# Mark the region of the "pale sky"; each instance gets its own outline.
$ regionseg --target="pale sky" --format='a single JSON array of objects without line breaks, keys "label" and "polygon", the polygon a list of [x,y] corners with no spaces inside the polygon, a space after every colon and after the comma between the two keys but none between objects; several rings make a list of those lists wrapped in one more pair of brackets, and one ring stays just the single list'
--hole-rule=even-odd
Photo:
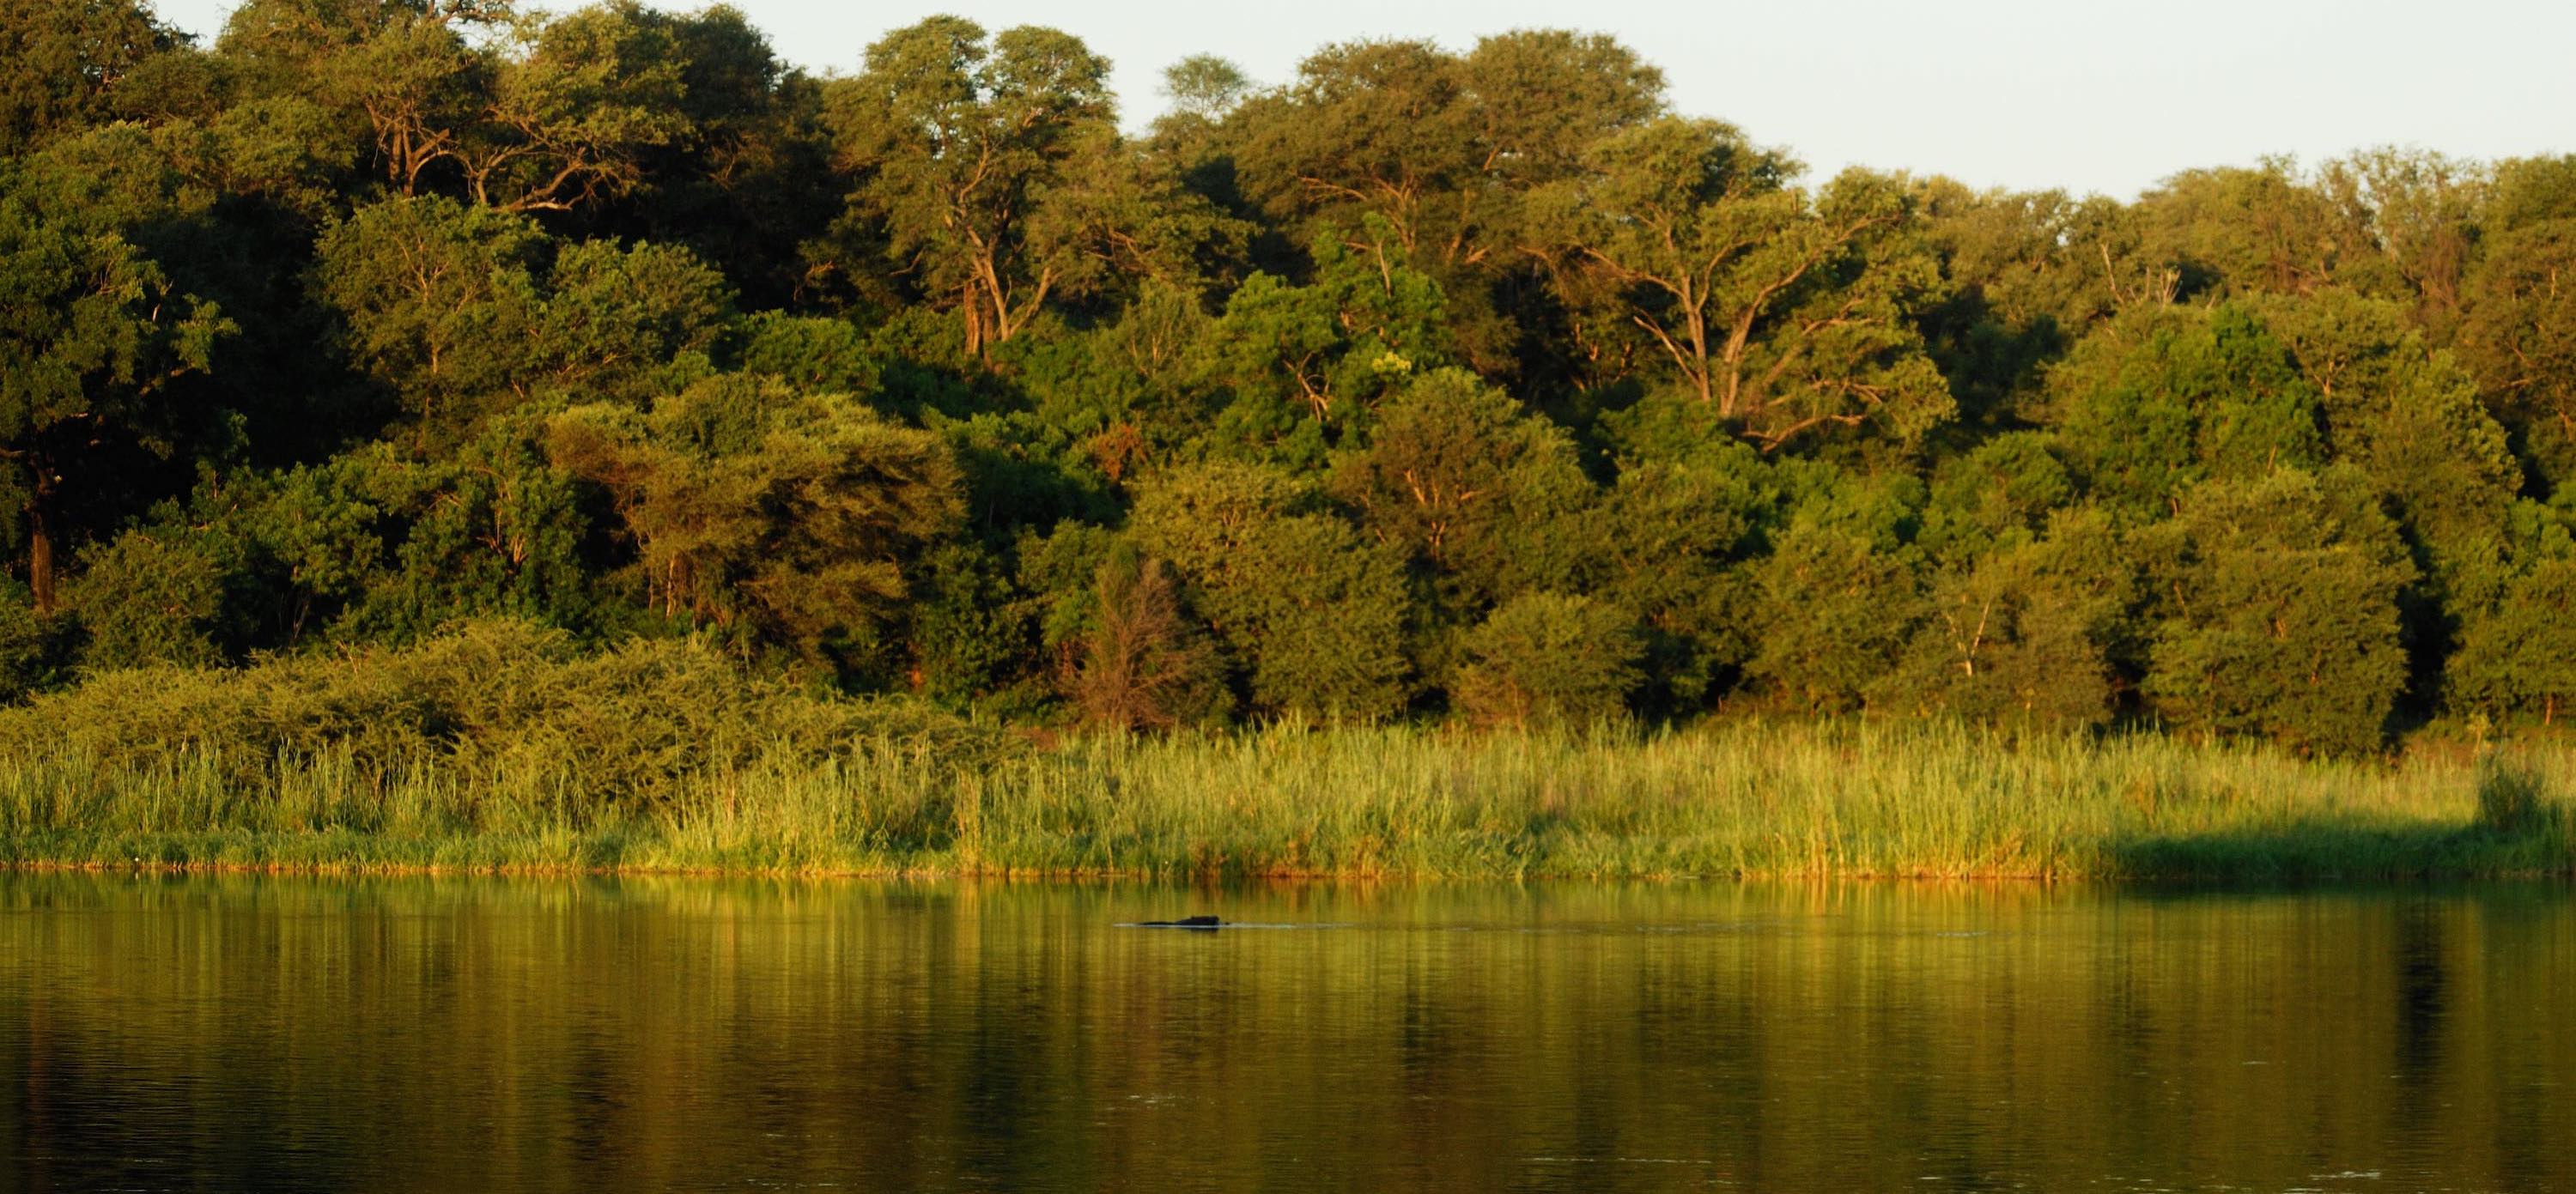
[{"label": "pale sky", "polygon": [[[1139,128],[1164,108],[1160,71],[1193,52],[1226,56],[1264,85],[1289,80],[1299,59],[1323,43],[1367,38],[1424,36],[1461,50],[1481,35],[1520,27],[1565,27],[1613,34],[1665,70],[1676,110],[1733,121],[1761,143],[1789,148],[1823,177],[1848,164],[1952,175],[1974,185],[2097,191],[2126,198],[2181,168],[2241,164],[2278,152],[2311,162],[2375,144],[2411,145],[2480,159],[2576,151],[2576,3],[2562,0],[2172,0],[1787,0],[1672,3],[1607,0],[1131,0],[1094,6],[1054,0],[953,0],[949,3],[733,0],[786,59],[817,71],[857,71],[866,46],[886,30],[950,11],[997,29],[1034,22],[1076,33],[1114,62],[1125,124]],[[212,38],[233,0],[161,0],[164,19]]]}]

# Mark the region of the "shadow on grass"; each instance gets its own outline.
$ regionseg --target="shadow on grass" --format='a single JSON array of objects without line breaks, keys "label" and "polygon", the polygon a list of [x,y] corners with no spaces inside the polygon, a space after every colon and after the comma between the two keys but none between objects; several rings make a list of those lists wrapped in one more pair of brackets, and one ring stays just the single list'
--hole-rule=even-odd
[{"label": "shadow on grass", "polygon": [[2106,850],[2116,877],[2149,880],[2310,880],[2568,875],[2576,872],[2576,846],[2564,817],[2549,817],[2508,832],[2484,826],[2385,825],[2347,819],[2313,818],[2265,828],[2199,834],[2145,836],[2110,842]]}]

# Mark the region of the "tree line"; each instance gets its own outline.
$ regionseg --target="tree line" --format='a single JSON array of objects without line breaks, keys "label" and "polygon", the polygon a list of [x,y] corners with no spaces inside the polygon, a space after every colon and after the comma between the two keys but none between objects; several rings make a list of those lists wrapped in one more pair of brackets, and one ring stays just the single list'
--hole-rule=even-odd
[{"label": "tree line", "polygon": [[2408,148],[2183,172],[2131,202],[1853,169],[1826,180],[1732,125],[1671,110],[1660,70],[1611,38],[1550,30],[1324,47],[1276,86],[1209,56],[1175,64],[1150,131],[1121,133],[1103,59],[1070,33],[938,17],[885,35],[849,75],[795,70],[732,8],[672,13],[621,0],[548,15],[494,0],[247,0],[204,46],[131,0],[0,0],[0,684],[18,696],[114,669],[403,644],[472,618],[516,617],[602,647],[639,636],[701,635],[756,667],[846,691],[907,692],[1001,716],[1144,727],[1271,719],[1676,720],[1725,709],[1944,715],[2036,728],[2136,724],[2347,753],[2437,718],[2555,723],[2576,683],[2576,156],[2476,162]]}]

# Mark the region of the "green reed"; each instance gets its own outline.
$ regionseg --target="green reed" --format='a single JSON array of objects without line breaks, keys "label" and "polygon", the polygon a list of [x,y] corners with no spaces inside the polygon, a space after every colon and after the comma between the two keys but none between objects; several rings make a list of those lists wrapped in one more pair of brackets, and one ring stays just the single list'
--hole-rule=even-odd
[{"label": "green reed", "polygon": [[425,747],[404,756],[334,747],[259,755],[211,744],[130,759],[72,744],[0,751],[0,859],[23,864],[277,867],[289,869],[585,869],[1073,875],[1447,877],[1861,876],[2079,878],[2263,878],[2564,873],[2576,868],[2576,749],[2536,745],[2491,752],[2421,749],[2400,760],[2304,760],[2268,748],[2194,744],[2158,736],[2015,738],[1955,725],[1733,721],[1677,732],[1462,733],[1420,728],[1283,729],[1166,737],[1102,736],[1002,749],[737,750],[639,789],[518,752],[467,756]]}]

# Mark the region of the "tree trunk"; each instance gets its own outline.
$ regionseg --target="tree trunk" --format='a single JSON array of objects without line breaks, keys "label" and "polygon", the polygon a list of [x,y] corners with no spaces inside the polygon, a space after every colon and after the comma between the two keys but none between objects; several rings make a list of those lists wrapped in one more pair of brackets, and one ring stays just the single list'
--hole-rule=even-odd
[{"label": "tree trunk", "polygon": [[55,547],[43,495],[46,487],[40,484],[37,496],[29,500],[27,507],[30,530],[29,565],[29,581],[35,614],[41,618],[56,613],[57,597],[55,579]]}]

